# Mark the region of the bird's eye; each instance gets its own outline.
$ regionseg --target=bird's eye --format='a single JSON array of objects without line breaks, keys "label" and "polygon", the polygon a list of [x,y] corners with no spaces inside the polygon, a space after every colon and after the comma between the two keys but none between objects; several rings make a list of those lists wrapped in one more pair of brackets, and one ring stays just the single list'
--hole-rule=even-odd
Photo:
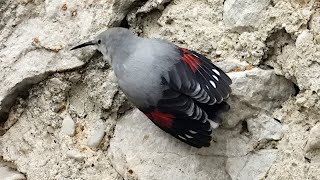
[{"label": "bird's eye", "polygon": [[98,44],[101,44],[101,40],[98,40]]}]

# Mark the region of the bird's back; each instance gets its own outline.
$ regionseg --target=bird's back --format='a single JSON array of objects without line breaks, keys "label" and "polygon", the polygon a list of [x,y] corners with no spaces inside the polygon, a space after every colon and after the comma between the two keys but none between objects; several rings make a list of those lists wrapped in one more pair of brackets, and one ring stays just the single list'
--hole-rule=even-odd
[{"label": "bird's back", "polygon": [[157,39],[146,39],[138,37],[127,29],[119,28],[111,28],[101,33],[95,40],[74,47],[74,49],[90,45],[97,45],[98,49],[111,64],[117,77],[121,89],[127,95],[128,99],[140,109],[155,124],[163,130],[169,133],[178,139],[195,147],[210,146],[212,130],[218,127],[221,122],[219,114],[229,108],[228,104],[224,102],[231,92],[230,84],[232,83],[231,79],[220,69],[204,56],[194,51],[179,47],[175,45],[165,41]]},{"label": "bird's back", "polygon": [[117,76],[120,87],[128,97],[134,103],[139,107],[154,105],[155,106],[162,94],[162,91],[167,88],[169,88],[161,83],[161,79],[176,62],[177,64],[177,59],[179,59],[179,51],[177,50],[177,46],[162,40],[158,39],[152,39],[138,38],[140,39],[134,43],[136,43],[136,47],[133,52],[131,52],[127,59],[120,64],[115,66],[115,71],[121,71],[121,75]]},{"label": "bird's back", "polygon": [[230,84],[231,80],[222,70],[217,67],[208,59],[197,52],[182,48],[168,42],[157,39],[151,39],[135,38],[135,41],[129,41],[131,48],[127,55],[125,59],[114,59],[113,62],[120,62],[113,65],[121,89],[127,95],[128,99],[132,102],[144,113],[159,127],[182,141],[196,147],[210,146],[212,129],[218,127],[221,122],[219,114],[229,108],[228,104],[222,101],[228,97],[231,92]]}]

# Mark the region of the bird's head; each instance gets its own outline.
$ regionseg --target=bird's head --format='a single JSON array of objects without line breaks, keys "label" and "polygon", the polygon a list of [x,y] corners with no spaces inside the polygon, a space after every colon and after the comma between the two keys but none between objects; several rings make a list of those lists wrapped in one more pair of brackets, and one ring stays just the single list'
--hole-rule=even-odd
[{"label": "bird's head", "polygon": [[129,30],[124,28],[109,28],[109,29],[101,33],[93,40],[84,43],[74,47],[70,50],[73,50],[92,45],[96,47],[97,50],[101,52],[105,60],[106,59],[111,60],[111,56],[120,52],[126,48],[126,43],[124,42],[136,36]]}]

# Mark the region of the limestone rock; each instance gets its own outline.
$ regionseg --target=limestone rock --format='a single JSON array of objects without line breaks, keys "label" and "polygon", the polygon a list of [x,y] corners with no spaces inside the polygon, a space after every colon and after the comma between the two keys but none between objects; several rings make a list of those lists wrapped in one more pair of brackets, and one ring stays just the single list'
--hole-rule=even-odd
[{"label": "limestone rock", "polygon": [[[319,1],[299,0],[282,1],[278,0],[259,0],[255,1],[225,0],[191,1],[149,0],[145,1],[131,0],[59,1],[19,0],[19,1],[0,1],[0,114],[0,155],[5,161],[13,163],[15,168],[29,179],[108,179],[112,180],[131,179],[171,179],[175,176],[179,179],[317,179],[320,175],[319,155],[317,133],[320,105],[320,63],[319,6]],[[166,39],[180,46],[195,50],[205,55],[223,69],[227,71],[233,79],[233,93],[228,101],[231,107],[222,126],[213,133],[215,141],[210,148],[195,149],[177,140],[156,127],[141,113],[136,110],[126,112],[130,107],[118,87],[110,68],[91,47],[69,52],[70,47],[91,39],[106,28],[119,25],[128,27],[143,37],[154,37]],[[68,113],[76,123],[74,136],[65,136],[62,132],[64,113]],[[296,90],[293,95],[293,82]]]},{"label": "limestone rock", "polygon": [[306,148],[305,148],[307,152],[312,150],[319,149],[320,149],[320,123],[318,123],[313,127],[311,128],[310,133],[306,146]]},{"label": "limestone rock", "polygon": [[98,146],[101,142],[105,134],[105,126],[101,123],[100,123],[97,121],[96,120],[97,126],[92,129],[88,139],[87,144],[89,147],[93,147],[94,148]]},{"label": "limestone rock", "polygon": [[5,162],[2,162],[0,159],[0,179],[3,180],[26,180],[26,177],[22,174],[11,168],[7,166]]},{"label": "limestone rock", "polygon": [[242,120],[255,116],[261,112],[266,111],[272,112],[275,108],[280,107],[282,103],[295,93],[294,85],[289,81],[282,77],[277,76],[272,70],[264,70],[257,68],[253,68],[255,69],[239,72],[228,73],[234,83],[231,85],[232,93],[228,101],[231,107],[230,111],[226,115],[224,124],[229,127],[234,127]]},{"label": "limestone rock", "polygon": [[313,39],[313,35],[310,31],[306,30],[304,31],[298,36],[295,44],[297,45],[295,46],[301,46],[305,43],[312,43]]},{"label": "limestone rock", "polygon": [[227,28],[234,31],[251,31],[258,27],[260,24],[267,8],[270,3],[270,0],[252,0],[248,1],[234,0],[226,0],[224,3],[224,9],[223,20]]},{"label": "limestone rock", "polygon": [[248,129],[258,141],[265,140],[280,140],[282,137],[283,132],[281,123],[270,117],[265,114],[261,114],[257,117],[247,120],[248,125]]},{"label": "limestone rock", "polygon": [[[195,149],[181,142],[158,128],[142,113],[138,110],[133,110],[119,120],[115,130],[114,138],[111,140],[108,152],[113,165],[121,175],[127,179],[134,177],[140,179],[211,179],[230,179],[229,175],[233,179],[258,179],[265,176],[277,156],[277,150],[262,150],[252,154],[250,153],[252,144],[243,136],[234,131],[218,130],[215,132],[216,142],[211,144],[210,148]],[[228,164],[221,167],[221,163]]]},{"label": "limestone rock", "polygon": [[[212,143],[211,148],[204,148],[199,150],[191,147],[177,140],[170,135],[163,132],[158,128],[138,110],[133,110],[118,121],[113,138],[110,143],[109,154],[113,164],[117,171],[124,176],[130,176],[129,170],[134,171],[134,177],[141,179],[166,179],[174,177],[176,179],[213,179],[217,176],[211,176],[212,173],[218,175],[219,179],[226,179],[230,174],[234,178],[241,176],[241,179],[258,179],[264,176],[278,155],[275,150],[257,152],[257,155],[249,155],[255,142],[248,140],[240,140],[247,137],[239,134],[238,130],[218,130],[214,133],[214,137],[217,138],[217,143]],[[290,97],[294,92],[293,84],[283,78],[276,76],[272,70],[263,70],[255,68],[242,72],[233,72],[229,74],[233,81],[232,87],[233,91],[229,102],[231,109],[224,117],[225,122],[221,128],[235,128],[241,120],[247,119],[248,125],[248,129],[258,141],[263,139],[268,140],[279,140],[282,136],[281,124],[269,116],[261,113],[271,111],[276,108]],[[223,173],[226,169],[218,164],[226,160],[230,165],[228,174]],[[152,169],[154,173],[145,173],[145,168]],[[184,166],[184,164],[193,164],[193,166]],[[240,166],[239,161],[245,163]],[[256,160],[258,164],[252,165]],[[200,168],[200,164],[206,164]],[[203,169],[197,172],[196,169]],[[205,160],[201,157],[205,155]]]},{"label": "limestone rock", "polygon": [[[111,165],[106,153],[104,150],[108,145],[108,140],[101,143],[101,136],[94,136],[94,140],[92,144],[100,144],[101,149],[91,150],[87,145],[87,138],[91,137],[92,127],[98,126],[99,119],[109,116],[108,121],[110,127],[104,128],[101,132],[111,134],[115,123],[113,112],[106,113],[102,113],[102,105],[95,99],[90,99],[87,92],[94,90],[100,91],[102,87],[93,80],[92,77],[99,78],[101,82],[106,80],[108,72],[100,71],[90,66],[84,75],[88,79],[71,83],[77,72],[63,73],[64,75],[56,75],[41,83],[33,87],[30,91],[30,97],[26,100],[29,105],[25,106],[18,105],[14,107],[18,112],[22,112],[15,124],[0,137],[0,155],[7,161],[13,161],[19,171],[25,174],[30,179],[71,179],[94,179],[120,180],[121,178]],[[65,135],[61,131],[64,119],[62,113],[68,113],[77,123],[74,136],[70,137]],[[111,96],[110,98],[115,100],[112,105],[112,109],[116,112],[122,102],[120,98]],[[63,109],[57,111],[55,107],[57,105]],[[115,87],[109,91],[118,91]]]},{"label": "limestone rock", "polygon": [[316,33],[320,33],[320,23],[319,25],[320,19],[320,12],[315,12],[312,16],[309,23],[310,29],[311,29]]},{"label": "limestone rock", "polygon": [[[12,2],[4,2],[3,9],[1,8],[0,14],[4,14],[7,21],[1,21],[0,27],[4,28],[1,32],[0,39],[3,39],[0,44],[0,66],[1,70],[0,75],[0,112],[0,120],[5,119],[9,110],[13,104],[17,96],[21,94],[26,94],[27,89],[32,85],[41,81],[54,72],[58,72],[75,69],[80,67],[85,64],[80,59],[73,56],[70,47],[76,45],[80,41],[96,35],[101,28],[110,25],[120,24],[125,15],[130,9],[131,5],[138,0],[132,0],[130,1],[101,1],[93,7],[88,7],[86,2],[73,2],[51,1],[31,3],[27,0],[25,4],[21,4],[17,1]],[[104,18],[95,18],[97,15]],[[32,13],[27,9],[32,9]],[[105,8],[109,9],[106,12]]]},{"label": "limestone rock", "polygon": [[212,147],[209,149],[200,149],[193,148],[181,142],[170,135],[165,133],[153,124],[143,113],[138,110],[133,110],[118,121],[115,131],[114,138],[111,139],[110,146],[108,153],[113,165],[121,175],[127,179],[132,176],[130,172],[134,172],[133,176],[141,180],[154,179],[190,179],[188,180],[197,179],[203,180],[214,179],[229,179],[228,175],[221,164],[225,163],[226,158],[223,154],[225,153],[226,144],[222,143]]},{"label": "limestone rock", "polygon": [[249,180],[263,179],[271,166],[273,164],[277,157],[277,150],[262,150],[257,152],[253,154],[251,154],[241,157],[233,157],[229,158],[226,165],[228,172],[233,180],[246,180],[251,179]]},{"label": "limestone rock", "polygon": [[62,132],[69,136],[73,136],[75,132],[75,123],[72,118],[69,114],[66,114],[66,115],[63,120],[62,123]]}]

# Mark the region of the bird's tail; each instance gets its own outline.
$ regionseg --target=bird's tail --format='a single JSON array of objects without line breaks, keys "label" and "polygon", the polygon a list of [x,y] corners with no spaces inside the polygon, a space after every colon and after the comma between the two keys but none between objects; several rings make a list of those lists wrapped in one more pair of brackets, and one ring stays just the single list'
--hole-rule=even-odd
[{"label": "bird's tail", "polygon": [[200,106],[207,114],[209,119],[215,123],[211,123],[213,127],[213,128],[217,128],[222,122],[222,120],[223,120],[221,115],[225,112],[226,112],[230,109],[230,105],[224,101],[219,104],[210,105],[206,104],[203,104],[199,103],[198,106]]}]

